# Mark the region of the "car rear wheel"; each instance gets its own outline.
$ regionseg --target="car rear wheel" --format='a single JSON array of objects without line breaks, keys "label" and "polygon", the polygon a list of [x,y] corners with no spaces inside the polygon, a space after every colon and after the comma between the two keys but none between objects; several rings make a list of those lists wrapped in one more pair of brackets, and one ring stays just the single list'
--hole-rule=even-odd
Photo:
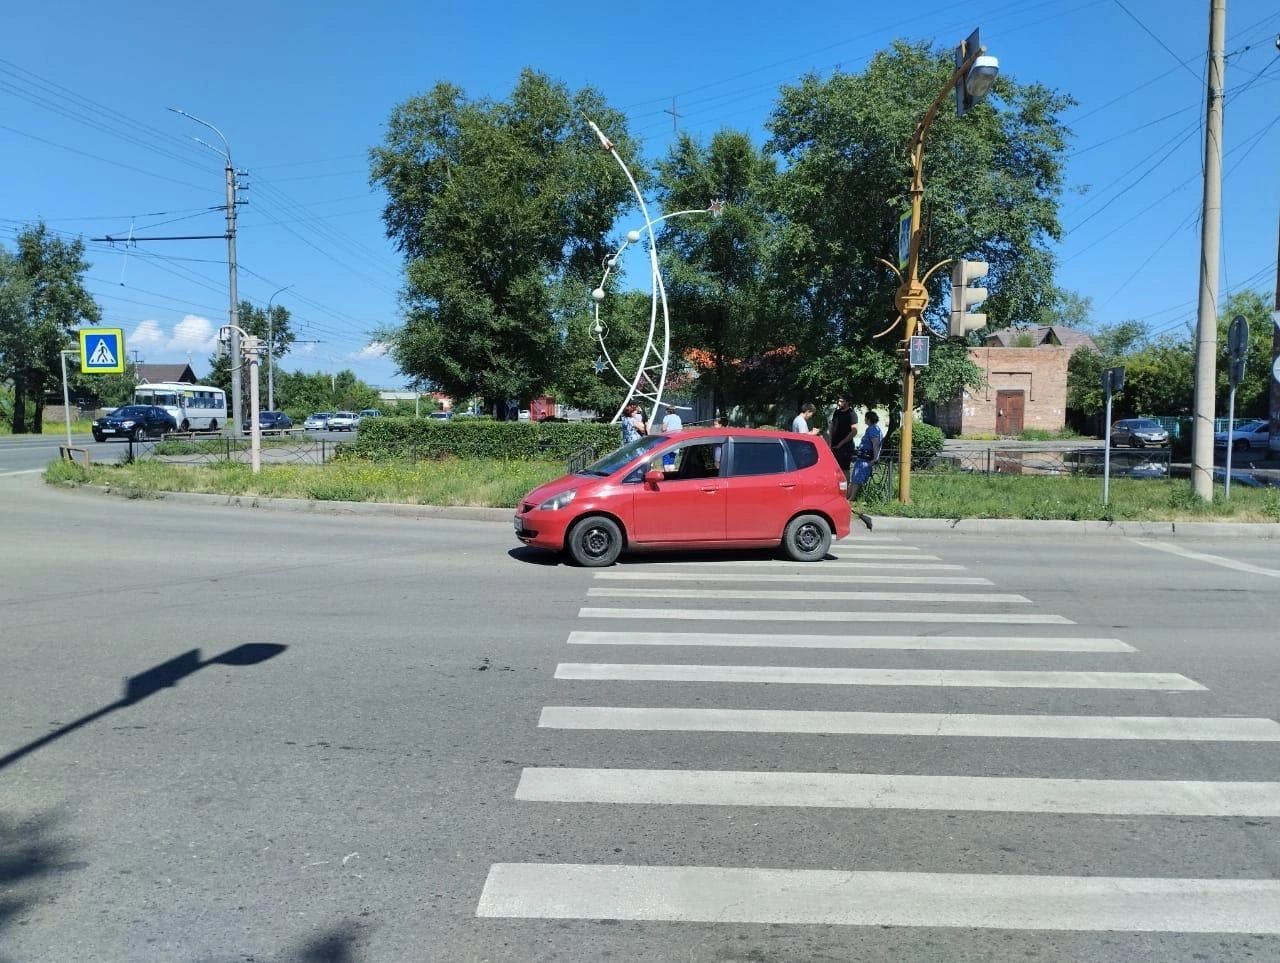
[{"label": "car rear wheel", "polygon": [[217,431],[219,427],[218,421],[216,419],[212,419],[209,426],[209,431]]},{"label": "car rear wheel", "polygon": [[830,525],[819,515],[801,515],[792,520],[788,525],[783,535],[783,547],[786,553],[792,560],[805,562],[816,561],[825,557],[830,547],[832,536]]},{"label": "car rear wheel", "polygon": [[143,427],[139,425],[132,430],[130,437],[135,442],[139,442],[143,440],[144,435],[144,431]]},{"label": "car rear wheel", "polygon": [[567,540],[567,548],[570,556],[575,563],[584,567],[605,567],[613,564],[620,554],[623,544],[623,536],[620,527],[611,519],[600,516],[592,516],[580,520],[571,527]]},{"label": "car rear wheel", "polygon": [[186,432],[190,430],[190,424],[188,420],[184,419],[181,423],[180,427],[181,431]]}]

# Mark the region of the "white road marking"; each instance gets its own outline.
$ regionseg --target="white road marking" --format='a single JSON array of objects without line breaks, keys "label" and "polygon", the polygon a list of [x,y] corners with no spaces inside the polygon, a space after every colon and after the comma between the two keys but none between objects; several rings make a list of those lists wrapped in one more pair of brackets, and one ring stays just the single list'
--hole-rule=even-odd
[{"label": "white road marking", "polygon": [[614,586],[588,588],[587,597],[627,599],[632,598],[663,598],[729,600],[804,601],[849,601],[855,603],[878,601],[921,603],[1030,604],[1031,600],[1021,595],[1004,593],[902,592],[882,591],[780,590],[747,589],[645,588]]},{"label": "white road marking", "polygon": [[920,554],[911,554],[896,549],[891,552],[852,552],[842,551],[835,557],[835,561],[858,559],[878,559],[901,560],[913,559],[933,561],[939,561],[939,556]]},{"label": "white road marking", "polygon": [[1039,624],[1072,625],[1073,621],[1059,615],[1034,613],[970,613],[946,611],[840,611],[818,610],[773,611],[734,609],[604,608],[584,607],[579,610],[579,618],[641,619],[661,624],[676,620],[825,622],[834,623],[863,622],[904,622],[1014,624]]},{"label": "white road marking", "polygon": [[491,866],[475,914],[481,917],[647,920],[791,924],[991,928],[1018,930],[1247,933],[1280,934],[1280,880],[1086,877],[872,872],[721,867],[498,863]]},{"label": "white road marking", "polygon": [[676,633],[609,631],[572,631],[567,639],[570,645],[770,647],[787,648],[876,649],[950,651],[1116,652],[1136,652],[1134,648],[1118,639],[1070,637],[925,636],[788,634],[784,635],[741,633]]},{"label": "white road marking", "polygon": [[782,574],[760,573],[713,573],[683,572],[676,569],[662,572],[602,571],[595,574],[594,579],[604,581],[669,581],[684,579],[693,582],[717,582],[746,583],[771,582],[817,584],[839,584],[956,585],[991,586],[993,582],[986,578],[967,576],[938,576],[880,575],[851,572],[836,575],[816,574],[802,570]]},{"label": "white road marking", "polygon": [[830,573],[847,569],[886,571],[965,571],[967,566],[959,564],[937,563],[916,564],[903,562],[879,562],[849,561],[837,558],[830,558],[818,563],[801,563],[778,559],[741,559],[714,561],[692,561],[664,564],[631,560],[622,565],[623,570],[647,570],[676,573],[712,570],[735,570],[745,568],[785,569],[790,572],[805,573]]},{"label": "white road marking", "polygon": [[922,686],[998,688],[1019,687],[1034,688],[1193,691],[1206,690],[1204,686],[1177,673],[915,669],[870,669],[860,668],[736,665],[560,663],[553,677],[563,680],[699,682],[867,686]]},{"label": "white road marking", "polygon": [[747,709],[550,706],[541,709],[539,728],[644,731],[730,732],[988,738],[1024,738],[1223,742],[1280,742],[1280,722],[1264,718],[1127,716],[1098,716],[959,714]]},{"label": "white road marking", "polygon": [[696,770],[554,768],[524,768],[514,797],[518,800],[610,804],[693,805],[1119,815],[1280,818],[1280,782],[1239,782],[988,777],[814,772],[777,772]]},{"label": "white road marking", "polygon": [[0,478],[7,477],[11,477],[28,475],[42,472],[46,469],[40,468],[36,468],[34,469],[9,471],[5,472],[0,472]]},{"label": "white road marking", "polygon": [[1178,545],[1142,539],[1130,539],[1133,543],[1149,548],[1241,572],[1280,579],[1280,570],[1266,568],[1220,556],[1195,551]]}]

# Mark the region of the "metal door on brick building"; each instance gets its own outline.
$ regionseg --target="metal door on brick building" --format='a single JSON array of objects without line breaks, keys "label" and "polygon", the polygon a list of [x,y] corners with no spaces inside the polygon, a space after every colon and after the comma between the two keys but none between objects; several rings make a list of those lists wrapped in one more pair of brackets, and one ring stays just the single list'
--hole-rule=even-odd
[{"label": "metal door on brick building", "polygon": [[1001,390],[997,392],[996,405],[997,410],[996,425],[996,434],[1002,436],[1019,436],[1023,430],[1025,406],[1024,391]]}]

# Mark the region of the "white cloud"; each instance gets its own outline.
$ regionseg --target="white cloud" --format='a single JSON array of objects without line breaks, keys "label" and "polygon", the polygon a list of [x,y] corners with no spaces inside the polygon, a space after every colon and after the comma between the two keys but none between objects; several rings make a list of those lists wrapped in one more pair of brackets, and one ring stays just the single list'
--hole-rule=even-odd
[{"label": "white cloud", "polygon": [[217,343],[217,330],[209,319],[194,315],[188,315],[175,325],[172,336],[166,347],[169,351],[188,353],[200,353],[213,351]]},{"label": "white cloud", "polygon": [[188,314],[169,331],[158,321],[151,319],[140,322],[126,340],[127,349],[142,352],[152,362],[163,362],[192,355],[213,352],[217,343],[217,328],[208,318]]},{"label": "white cloud", "polygon": [[389,343],[381,341],[372,341],[358,352],[350,356],[350,360],[365,361],[380,359],[387,354],[391,347]]},{"label": "white cloud", "polygon": [[143,320],[128,337],[126,343],[131,349],[136,348],[141,351],[149,349],[162,349],[166,346],[168,339],[159,323],[154,320]]}]

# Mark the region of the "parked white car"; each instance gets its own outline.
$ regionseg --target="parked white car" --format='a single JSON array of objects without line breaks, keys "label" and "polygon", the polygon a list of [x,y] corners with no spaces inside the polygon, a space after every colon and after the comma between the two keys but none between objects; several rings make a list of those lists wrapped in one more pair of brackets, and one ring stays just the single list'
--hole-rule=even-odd
[{"label": "parked white car", "polygon": [[350,411],[337,411],[328,420],[327,426],[330,431],[354,431],[358,425],[359,419],[357,413]]},{"label": "parked white car", "polygon": [[[1260,419],[1235,424],[1231,435],[1231,442],[1233,449],[1237,451],[1255,449],[1264,451],[1268,449],[1270,440],[1269,421]],[[1225,448],[1228,443],[1228,436],[1226,431],[1214,433],[1214,447]]]}]

